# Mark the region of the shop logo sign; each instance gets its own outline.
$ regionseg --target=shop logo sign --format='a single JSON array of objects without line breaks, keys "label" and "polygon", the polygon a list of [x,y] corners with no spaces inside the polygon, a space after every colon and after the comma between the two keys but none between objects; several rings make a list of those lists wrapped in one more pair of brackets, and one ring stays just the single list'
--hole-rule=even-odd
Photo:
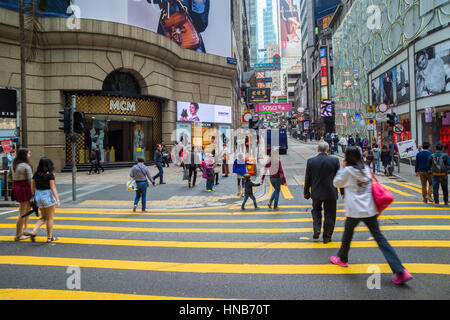
[{"label": "shop logo sign", "polygon": [[110,111],[132,111],[136,112],[136,107],[135,102],[119,101],[120,100],[113,101],[115,100],[111,100],[110,103]]}]

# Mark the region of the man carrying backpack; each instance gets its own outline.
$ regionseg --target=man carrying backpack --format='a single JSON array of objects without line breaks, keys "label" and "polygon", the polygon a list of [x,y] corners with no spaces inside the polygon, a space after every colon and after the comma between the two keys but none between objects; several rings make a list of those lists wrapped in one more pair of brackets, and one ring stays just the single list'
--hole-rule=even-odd
[{"label": "man carrying backpack", "polygon": [[439,185],[441,185],[443,191],[444,203],[448,207],[448,170],[450,167],[450,157],[442,152],[443,148],[442,142],[436,145],[436,152],[428,158],[427,167],[430,172],[431,170],[434,201],[436,206],[439,205]]}]

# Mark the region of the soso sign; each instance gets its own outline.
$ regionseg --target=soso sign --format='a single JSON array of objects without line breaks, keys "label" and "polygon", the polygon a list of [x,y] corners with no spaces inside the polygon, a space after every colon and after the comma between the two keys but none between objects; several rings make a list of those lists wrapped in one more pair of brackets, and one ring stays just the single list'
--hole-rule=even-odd
[{"label": "soso sign", "polygon": [[290,104],[259,104],[258,107],[258,112],[281,112],[292,111],[292,105]]}]

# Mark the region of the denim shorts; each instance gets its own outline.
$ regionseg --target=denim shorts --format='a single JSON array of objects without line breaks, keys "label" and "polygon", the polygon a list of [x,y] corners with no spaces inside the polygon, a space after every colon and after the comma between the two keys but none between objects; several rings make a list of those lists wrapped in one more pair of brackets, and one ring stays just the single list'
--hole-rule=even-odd
[{"label": "denim shorts", "polygon": [[51,189],[46,189],[48,190],[36,190],[34,197],[38,208],[45,208],[50,207],[56,205],[56,200],[53,195]]}]

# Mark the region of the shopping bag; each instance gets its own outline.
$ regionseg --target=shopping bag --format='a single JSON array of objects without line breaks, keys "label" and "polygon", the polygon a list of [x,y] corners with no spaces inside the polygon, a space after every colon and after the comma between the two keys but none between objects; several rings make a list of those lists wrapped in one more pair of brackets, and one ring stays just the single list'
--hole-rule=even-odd
[{"label": "shopping bag", "polygon": [[133,180],[131,180],[127,182],[126,186],[127,186],[126,190],[129,191],[136,191],[137,189],[136,182]]},{"label": "shopping bag", "polygon": [[380,184],[372,172],[372,178],[375,182],[372,181],[372,195],[379,214],[381,214],[394,200],[395,199],[392,193],[385,187],[381,184]]}]

